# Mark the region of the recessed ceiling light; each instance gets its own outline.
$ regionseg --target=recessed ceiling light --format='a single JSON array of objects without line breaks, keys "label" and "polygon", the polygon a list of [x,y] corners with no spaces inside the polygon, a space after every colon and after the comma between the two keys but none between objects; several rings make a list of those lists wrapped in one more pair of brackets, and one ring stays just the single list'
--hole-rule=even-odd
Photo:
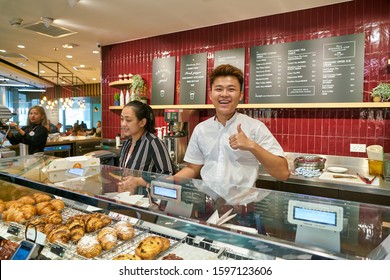
[{"label": "recessed ceiling light", "polygon": [[95,51],[97,50],[93,51],[94,54],[99,54],[99,51]]},{"label": "recessed ceiling light", "polygon": [[7,51],[2,49],[0,51],[1,52],[5,53]]},{"label": "recessed ceiling light", "polygon": [[93,81],[97,80],[95,79],[97,78],[92,78]]},{"label": "recessed ceiling light", "polygon": [[78,67],[83,68],[86,66],[82,64]]},{"label": "recessed ceiling light", "polygon": [[25,48],[25,46],[23,45],[17,45],[18,48]]},{"label": "recessed ceiling light", "polygon": [[66,58],[73,58],[73,56],[71,55],[66,55]]},{"label": "recessed ceiling light", "polygon": [[40,70],[40,73],[45,73],[45,71],[44,70]]}]

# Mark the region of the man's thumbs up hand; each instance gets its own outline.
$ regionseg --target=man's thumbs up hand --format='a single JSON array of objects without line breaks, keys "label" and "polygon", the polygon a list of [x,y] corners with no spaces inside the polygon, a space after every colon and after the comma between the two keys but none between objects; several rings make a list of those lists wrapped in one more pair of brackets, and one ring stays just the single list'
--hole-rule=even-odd
[{"label": "man's thumbs up hand", "polygon": [[237,129],[237,133],[230,136],[229,139],[229,145],[230,145],[232,149],[236,150],[237,149],[246,150],[248,146],[248,141],[250,141],[246,135],[243,131],[241,127],[241,124],[238,124]]}]

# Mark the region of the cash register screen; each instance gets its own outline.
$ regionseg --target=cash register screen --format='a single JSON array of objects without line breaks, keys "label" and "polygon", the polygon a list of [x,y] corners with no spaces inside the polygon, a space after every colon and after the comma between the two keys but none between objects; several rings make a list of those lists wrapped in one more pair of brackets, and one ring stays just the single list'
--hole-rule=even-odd
[{"label": "cash register screen", "polygon": [[181,199],[181,186],[179,185],[164,182],[158,181],[152,181],[151,184],[151,193],[152,197],[159,198],[165,200],[171,200],[180,201]]},{"label": "cash register screen", "polygon": [[343,208],[339,206],[299,201],[290,200],[288,208],[288,220],[290,223],[300,225],[334,231],[341,231],[343,226]]},{"label": "cash register screen", "polygon": [[309,209],[295,206],[293,211],[294,211],[293,217],[297,220],[306,221],[322,224],[336,226],[336,222],[337,214],[336,212],[327,212],[319,210]]}]

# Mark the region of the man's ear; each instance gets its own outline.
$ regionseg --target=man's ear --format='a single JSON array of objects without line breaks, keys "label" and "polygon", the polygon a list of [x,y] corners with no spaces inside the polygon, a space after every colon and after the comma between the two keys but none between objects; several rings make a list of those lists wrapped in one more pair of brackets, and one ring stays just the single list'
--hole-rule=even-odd
[{"label": "man's ear", "polygon": [[239,100],[241,101],[242,100],[244,96],[244,92],[242,90],[240,93],[240,96]]}]

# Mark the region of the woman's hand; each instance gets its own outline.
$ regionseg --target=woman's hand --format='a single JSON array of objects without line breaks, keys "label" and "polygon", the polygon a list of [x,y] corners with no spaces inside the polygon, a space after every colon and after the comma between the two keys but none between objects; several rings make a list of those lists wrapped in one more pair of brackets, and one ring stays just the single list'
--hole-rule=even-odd
[{"label": "woman's hand", "polygon": [[123,179],[118,183],[118,192],[123,192],[128,191],[132,194],[134,194],[136,190],[137,187],[142,186],[146,186],[146,182],[141,178],[143,177],[138,177],[128,176],[128,177],[121,178]]}]

